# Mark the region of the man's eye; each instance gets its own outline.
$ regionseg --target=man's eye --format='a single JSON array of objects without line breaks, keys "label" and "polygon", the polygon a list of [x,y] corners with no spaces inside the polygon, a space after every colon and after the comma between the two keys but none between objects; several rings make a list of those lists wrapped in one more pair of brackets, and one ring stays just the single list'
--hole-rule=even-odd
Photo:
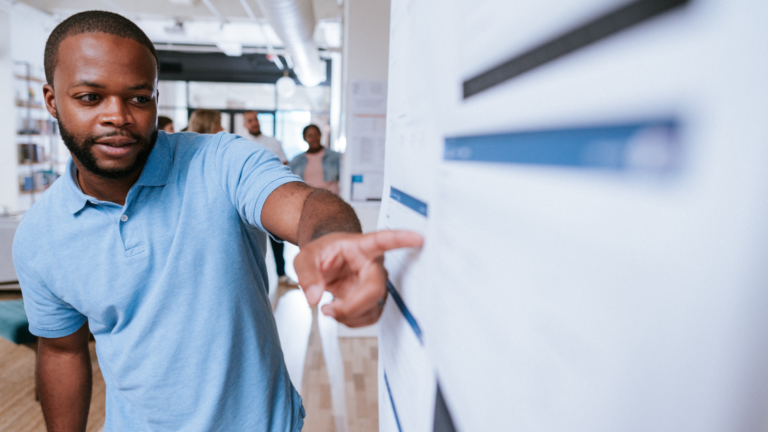
[{"label": "man's eye", "polygon": [[150,98],[142,96],[138,96],[133,99],[137,102],[143,104],[150,102],[151,100]]},{"label": "man's eye", "polygon": [[93,102],[97,100],[98,98],[98,96],[94,94],[89,94],[82,96],[78,99],[80,99],[86,102]]}]

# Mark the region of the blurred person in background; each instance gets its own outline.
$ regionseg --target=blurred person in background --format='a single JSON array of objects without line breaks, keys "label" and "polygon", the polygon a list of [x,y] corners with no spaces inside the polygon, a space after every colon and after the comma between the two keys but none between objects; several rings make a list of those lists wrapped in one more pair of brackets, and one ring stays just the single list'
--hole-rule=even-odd
[{"label": "blurred person in background", "polygon": [[278,140],[273,137],[264,135],[261,131],[260,124],[258,118],[258,112],[254,111],[244,111],[244,126],[249,132],[244,138],[262,145],[276,154],[283,164],[287,165],[288,161],[281,144]]},{"label": "blurred person in background", "polygon": [[293,158],[289,165],[293,173],[301,177],[305,182],[311,186],[327,190],[337,195],[339,195],[340,153],[324,148],[321,144],[321,139],[322,135],[319,127],[312,124],[304,128],[303,133],[303,138],[309,145],[309,149],[304,153],[300,154]]},{"label": "blurred person in background", "polygon": [[[245,138],[261,145],[265,147],[276,155],[284,165],[288,165],[288,161],[281,144],[278,140],[272,137],[264,135],[261,131],[260,124],[258,118],[258,112],[254,111],[244,111],[244,127],[249,131]],[[275,261],[278,278],[278,283],[294,287],[299,285],[285,274],[284,245],[282,241],[277,241],[270,236],[269,239],[272,249]]]},{"label": "blurred person in background", "polygon": [[175,131],[174,127],[173,120],[168,117],[164,116],[158,116],[158,127],[157,125],[158,130],[162,130],[166,132],[167,133],[174,133]]},{"label": "blurred person in background", "polygon": [[224,130],[224,129],[221,125],[221,114],[218,110],[202,109],[198,109],[193,112],[189,121],[188,131],[203,134],[215,134]]}]

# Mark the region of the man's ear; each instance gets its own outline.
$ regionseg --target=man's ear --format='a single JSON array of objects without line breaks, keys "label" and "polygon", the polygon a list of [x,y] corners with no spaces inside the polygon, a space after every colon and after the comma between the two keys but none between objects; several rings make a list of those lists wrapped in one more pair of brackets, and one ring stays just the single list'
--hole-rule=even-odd
[{"label": "man's ear", "polygon": [[54,118],[58,119],[55,96],[53,87],[49,84],[45,84],[43,87],[43,94],[45,105],[47,110]]}]

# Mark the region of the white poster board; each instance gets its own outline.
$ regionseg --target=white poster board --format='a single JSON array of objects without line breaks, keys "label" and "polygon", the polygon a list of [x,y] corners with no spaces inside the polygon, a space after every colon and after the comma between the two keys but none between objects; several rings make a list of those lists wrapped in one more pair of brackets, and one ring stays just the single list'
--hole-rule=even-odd
[{"label": "white poster board", "polygon": [[[388,254],[390,279],[420,331],[428,362],[439,385],[457,430],[628,431],[732,431],[765,429],[768,278],[764,261],[768,247],[768,100],[767,3],[758,0],[724,1],[586,0],[409,2],[393,1],[385,197],[379,223],[427,232],[423,250]],[[421,352],[386,319],[382,328],[382,359],[387,377],[408,375],[422,369]],[[421,400],[432,378],[389,385],[402,430],[432,430],[398,407],[430,415],[435,405]],[[397,213],[395,198],[385,199],[394,188],[429,206],[426,221]],[[390,300],[384,314],[401,310]],[[413,64],[429,64],[440,68],[417,68]]]},{"label": "white poster board", "polygon": [[349,124],[347,140],[350,151],[347,157],[351,158],[349,167],[352,178],[351,187],[351,201],[377,201],[382,199],[383,179],[384,151],[386,131],[387,93],[387,81],[372,81],[358,80],[351,83],[350,90]]}]

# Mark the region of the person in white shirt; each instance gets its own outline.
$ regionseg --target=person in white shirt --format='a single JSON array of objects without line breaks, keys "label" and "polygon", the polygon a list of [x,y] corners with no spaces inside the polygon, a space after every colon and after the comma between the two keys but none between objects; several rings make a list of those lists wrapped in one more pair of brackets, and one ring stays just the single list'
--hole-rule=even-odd
[{"label": "person in white shirt", "polygon": [[[281,144],[277,139],[265,135],[261,133],[260,124],[258,118],[258,113],[255,111],[246,111],[244,114],[244,125],[249,133],[244,137],[252,141],[258,143],[275,153],[283,164],[287,166],[288,162]],[[284,246],[283,243],[275,240],[270,235],[269,238],[272,248],[277,269],[278,278],[278,282],[290,286],[297,286],[298,284],[285,274]]]},{"label": "person in white shirt", "polygon": [[252,141],[258,143],[275,153],[283,164],[287,166],[288,162],[281,144],[277,139],[265,135],[261,133],[260,124],[258,118],[258,113],[255,111],[244,111],[244,125],[249,133],[244,137]]}]

